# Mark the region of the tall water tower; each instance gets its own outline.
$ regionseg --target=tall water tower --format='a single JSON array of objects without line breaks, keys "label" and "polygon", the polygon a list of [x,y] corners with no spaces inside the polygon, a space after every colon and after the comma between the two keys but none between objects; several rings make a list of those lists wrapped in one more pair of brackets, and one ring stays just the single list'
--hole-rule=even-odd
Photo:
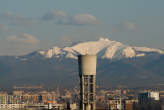
[{"label": "tall water tower", "polygon": [[95,110],[96,106],[96,62],[97,58],[96,55],[79,55],[78,58],[79,69],[80,85],[80,110]]}]

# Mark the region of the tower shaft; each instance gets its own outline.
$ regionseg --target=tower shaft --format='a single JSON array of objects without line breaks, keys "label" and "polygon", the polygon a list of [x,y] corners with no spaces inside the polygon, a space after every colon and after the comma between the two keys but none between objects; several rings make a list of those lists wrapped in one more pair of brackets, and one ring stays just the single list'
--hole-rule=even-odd
[{"label": "tower shaft", "polygon": [[80,80],[80,90],[81,88],[80,93],[81,100],[80,98],[81,105],[80,103],[81,107],[81,110],[95,110],[96,106],[96,90],[95,86],[96,80],[96,75],[81,75]]},{"label": "tower shaft", "polygon": [[78,56],[79,69],[80,85],[80,110],[95,110],[96,108],[96,56],[94,55],[81,55],[83,56]]}]

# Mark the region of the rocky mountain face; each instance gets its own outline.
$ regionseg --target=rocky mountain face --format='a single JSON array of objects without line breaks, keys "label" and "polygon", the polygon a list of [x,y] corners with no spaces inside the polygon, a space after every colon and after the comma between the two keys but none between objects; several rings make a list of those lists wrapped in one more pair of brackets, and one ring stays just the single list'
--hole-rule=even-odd
[{"label": "rocky mountain face", "polygon": [[36,51],[27,55],[18,57],[14,56],[0,56],[0,88],[9,88],[14,85],[37,85],[44,84],[47,88],[59,86],[64,87],[73,87],[79,84],[78,73],[77,55],[82,54],[82,55],[87,54],[93,55],[93,54],[98,56],[97,65],[97,84],[101,86],[108,87],[118,85],[125,85],[133,87],[136,86],[144,86],[155,85],[164,83],[164,67],[163,69],[164,61],[164,53],[162,50],[149,48],[145,47],[139,47],[129,46],[116,41],[112,41],[108,39],[101,38],[97,41],[90,41],[77,43],[69,47],[60,48],[58,47],[54,47],[51,49],[46,50]]},{"label": "rocky mountain face", "polygon": [[46,58],[53,58],[51,57],[60,58],[66,58],[77,59],[77,55],[81,54],[82,55],[88,54],[91,55],[96,55],[100,58],[105,59],[119,59],[128,58],[141,57],[145,56],[149,54],[155,53],[160,54],[164,54],[164,51],[162,51],[158,49],[144,47],[140,47],[130,46],[123,44],[119,42],[110,40],[106,38],[101,38],[97,41],[93,41],[81,42],[73,45],[73,46],[61,48],[57,47],[56,46],[51,49],[50,49],[43,51],[37,51],[36,53],[41,55],[45,57]]}]

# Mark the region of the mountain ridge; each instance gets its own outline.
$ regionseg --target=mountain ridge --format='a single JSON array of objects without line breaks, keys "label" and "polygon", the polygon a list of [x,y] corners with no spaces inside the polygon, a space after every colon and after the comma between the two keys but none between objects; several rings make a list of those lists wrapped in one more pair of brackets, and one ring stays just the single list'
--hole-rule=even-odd
[{"label": "mountain ridge", "polygon": [[[97,59],[97,78],[96,80],[98,85],[106,87],[118,85],[125,85],[133,87],[138,86],[149,86],[159,84],[163,84],[164,74],[164,67],[163,69],[164,61],[164,55],[162,50],[143,47],[128,46],[116,41],[109,41],[109,39],[101,39],[97,41],[93,41],[81,42],[76,44],[69,47],[59,48],[60,47],[55,47],[46,51],[35,51],[29,54],[22,56],[0,56],[0,87],[3,88],[9,87],[9,89],[14,85],[34,85],[43,84],[47,87],[56,87],[58,84],[62,87],[73,87],[79,84],[78,79],[78,62],[76,58],[80,53],[86,54],[86,50],[89,52],[93,52],[97,53],[98,58]],[[110,52],[112,48],[113,45],[113,50],[115,57],[110,57]],[[94,48],[99,47],[98,49],[90,51],[89,49]],[[80,47],[83,47],[85,50],[79,50]],[[133,57],[125,57],[129,55]],[[88,45],[91,46],[87,49]],[[137,57],[136,55],[141,55]]]},{"label": "mountain ridge", "polygon": [[146,54],[155,53],[160,54],[164,54],[164,51],[163,51],[159,49],[144,47],[139,47],[126,45],[116,41],[110,40],[106,38],[100,38],[100,39],[96,41],[92,41],[80,42],[73,45],[69,47],[66,47],[60,48],[56,46],[53,47],[53,48],[46,50],[36,51],[36,54],[39,54],[45,57],[46,58],[50,58],[54,57],[59,58],[63,57],[68,58],[77,59],[77,57],[79,54],[82,55],[87,55],[85,54],[92,55],[96,55],[100,58],[105,59],[110,59],[114,60],[126,58],[142,57],[148,55]]}]

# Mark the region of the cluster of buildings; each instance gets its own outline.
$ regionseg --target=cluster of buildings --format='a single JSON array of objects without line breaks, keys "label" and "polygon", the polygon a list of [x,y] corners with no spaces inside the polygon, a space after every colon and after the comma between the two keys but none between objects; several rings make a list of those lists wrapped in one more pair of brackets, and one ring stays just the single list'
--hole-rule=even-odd
[{"label": "cluster of buildings", "polygon": [[[134,89],[122,90],[117,89],[115,90],[101,90],[97,95],[97,105],[98,103],[97,108],[100,107],[105,110],[164,110],[164,102],[163,91],[145,90],[146,91],[140,90],[132,90]],[[102,105],[100,106],[98,106],[98,105]]]},{"label": "cluster of buildings", "polygon": [[[71,110],[79,110],[80,106],[80,92],[78,88],[75,88],[71,90],[60,90],[59,92],[59,89],[52,91],[47,91],[43,90],[39,91],[31,91],[15,90],[11,93],[9,93],[2,91],[0,93],[0,109],[12,109],[14,110],[18,108],[38,108],[43,109],[62,110],[66,110],[64,109]],[[95,106],[95,110],[146,110],[164,110],[164,91],[156,91],[148,90],[143,92],[143,90],[139,90],[137,91],[133,89],[112,89],[107,90],[101,89],[97,91],[96,96],[95,102],[96,102]]]},{"label": "cluster of buildings", "polygon": [[[32,92],[21,90],[15,90],[11,93],[10,94],[6,92],[0,92],[0,109],[4,109],[29,108],[36,108],[58,110],[164,110],[164,91],[158,91],[148,90],[144,91],[144,92],[140,90],[128,89],[109,89],[111,90],[99,89],[96,93],[96,56],[94,55],[79,55],[78,58],[79,70],[79,74],[80,84],[79,89],[76,88],[70,91],[71,90],[65,90],[59,91],[59,88],[55,91],[38,91],[36,92],[32,91]],[[18,88],[21,89],[23,88]]]},{"label": "cluster of buildings", "polygon": [[[49,92],[45,91],[29,92],[27,92],[20,90],[14,90],[13,92],[9,94],[9,93],[2,91],[0,93],[0,109],[10,109],[27,108],[35,108],[52,109],[63,109],[61,110],[68,108],[71,110],[73,110],[77,109],[77,106],[74,102],[70,103],[71,101],[72,95],[69,91],[65,91],[63,95],[58,91],[53,91]],[[76,99],[76,95],[75,98],[73,99]]]}]

